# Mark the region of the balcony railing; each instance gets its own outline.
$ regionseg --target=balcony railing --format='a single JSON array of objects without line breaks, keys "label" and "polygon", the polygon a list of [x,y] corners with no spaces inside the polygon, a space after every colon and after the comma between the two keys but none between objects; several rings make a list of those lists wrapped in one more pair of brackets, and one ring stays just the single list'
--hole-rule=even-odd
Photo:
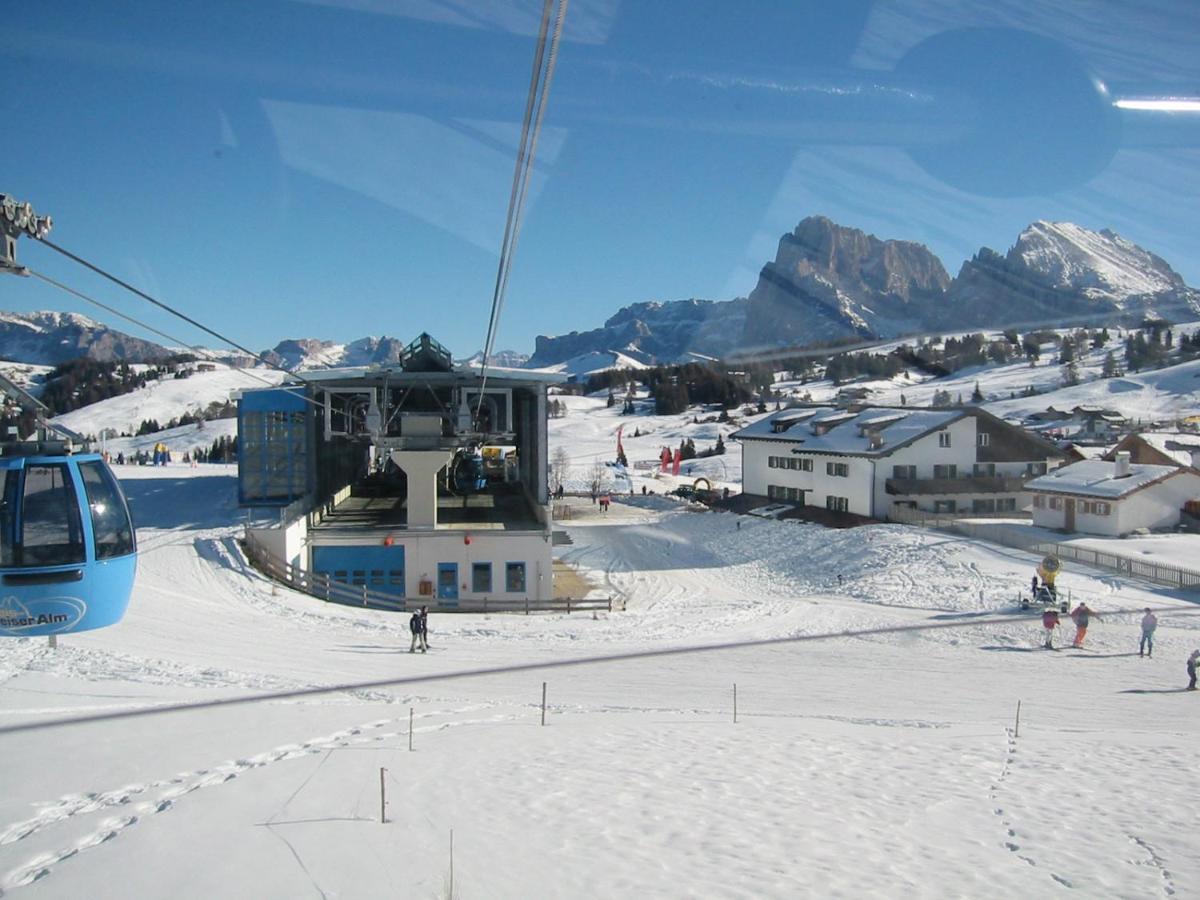
[{"label": "balcony railing", "polygon": [[982,493],[1012,493],[1022,491],[1026,481],[1033,476],[972,476],[948,478],[888,478],[885,483],[885,489],[888,494],[897,495],[965,494]]}]

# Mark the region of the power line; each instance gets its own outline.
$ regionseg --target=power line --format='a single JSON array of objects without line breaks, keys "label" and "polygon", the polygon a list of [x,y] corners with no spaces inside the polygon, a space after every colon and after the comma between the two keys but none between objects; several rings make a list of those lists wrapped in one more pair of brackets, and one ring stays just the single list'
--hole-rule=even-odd
[{"label": "power line", "polygon": [[[363,681],[204,701],[167,704],[154,707],[115,711],[40,721],[0,727],[0,736],[49,730],[75,725],[81,725],[237,706],[339,693],[557,669],[610,664],[665,657],[740,650],[752,650],[775,646],[818,642],[841,638],[858,638],[907,633],[925,632],[1012,623],[1012,616],[979,618],[968,621],[926,623],[824,632],[814,634],[637,651],[541,662],[460,670],[445,673]],[[1174,616],[1200,616],[1200,610],[1181,610],[1177,607],[1157,607],[1153,612],[1166,612]]]}]

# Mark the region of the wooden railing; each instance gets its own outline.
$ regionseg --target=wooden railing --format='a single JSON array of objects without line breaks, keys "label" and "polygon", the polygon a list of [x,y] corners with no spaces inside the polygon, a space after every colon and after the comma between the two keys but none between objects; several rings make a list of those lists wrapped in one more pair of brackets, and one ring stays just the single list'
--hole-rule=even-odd
[{"label": "wooden railing", "polygon": [[400,612],[411,611],[424,606],[437,613],[496,613],[567,612],[600,610],[613,611],[613,597],[584,599],[567,598],[542,600],[524,598],[515,600],[484,598],[459,599],[449,603],[440,602],[436,597],[401,597],[338,581],[320,573],[311,572],[278,559],[249,534],[241,543],[248,559],[264,575],[293,589],[329,602],[362,608]]}]

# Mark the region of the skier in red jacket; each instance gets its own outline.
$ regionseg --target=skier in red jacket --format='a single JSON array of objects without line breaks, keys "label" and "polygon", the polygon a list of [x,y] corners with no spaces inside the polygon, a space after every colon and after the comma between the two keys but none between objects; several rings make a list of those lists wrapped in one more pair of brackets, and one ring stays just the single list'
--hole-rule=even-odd
[{"label": "skier in red jacket", "polygon": [[1042,615],[1042,624],[1046,631],[1046,638],[1044,646],[1047,649],[1053,649],[1052,642],[1054,631],[1060,623],[1058,612],[1054,608],[1050,607],[1045,610]]}]

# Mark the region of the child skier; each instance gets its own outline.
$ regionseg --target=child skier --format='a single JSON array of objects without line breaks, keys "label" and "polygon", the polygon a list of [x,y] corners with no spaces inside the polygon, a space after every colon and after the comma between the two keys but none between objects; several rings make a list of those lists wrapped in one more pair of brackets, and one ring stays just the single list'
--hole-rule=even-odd
[{"label": "child skier", "polygon": [[1072,646],[1076,648],[1082,648],[1083,644],[1091,617],[1100,618],[1099,614],[1087,607],[1085,600],[1081,602],[1070,614],[1072,619],[1076,625],[1076,633],[1073,640]]},{"label": "child skier", "polygon": [[1054,631],[1060,623],[1058,612],[1052,607],[1046,609],[1042,615],[1042,624],[1046,631],[1046,637],[1044,647],[1047,649],[1053,649],[1052,642]]},{"label": "child skier", "polygon": [[1189,679],[1188,690],[1196,690],[1198,660],[1200,660],[1200,649],[1196,649],[1190,654],[1187,661],[1187,672]]},{"label": "child skier", "polygon": [[1145,608],[1141,623],[1142,634],[1139,646],[1139,657],[1144,655],[1152,658],[1153,642],[1153,638],[1157,625],[1157,617],[1151,612],[1150,608]]}]

